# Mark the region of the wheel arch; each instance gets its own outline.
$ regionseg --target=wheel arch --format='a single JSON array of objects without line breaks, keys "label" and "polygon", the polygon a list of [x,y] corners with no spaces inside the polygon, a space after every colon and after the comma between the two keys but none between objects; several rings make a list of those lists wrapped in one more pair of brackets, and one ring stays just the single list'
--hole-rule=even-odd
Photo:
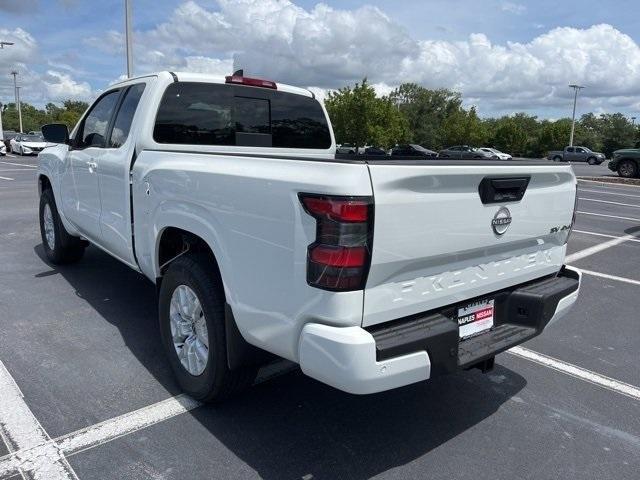
[{"label": "wheel arch", "polygon": [[40,173],[38,176],[38,194],[41,195],[45,190],[49,189],[53,191],[53,187],[51,182],[48,176],[44,174]]},{"label": "wheel arch", "polygon": [[227,361],[230,370],[235,370],[245,366],[262,364],[271,359],[271,355],[247,342],[238,327],[229,299],[230,293],[228,285],[225,281],[215,251],[203,236],[183,228],[172,226],[167,226],[159,232],[156,253],[156,260],[158,276],[156,280],[156,287],[159,292],[164,273],[171,263],[177,258],[190,252],[205,255],[213,267],[212,274],[218,276],[223,287],[223,292],[225,303],[225,315],[224,315]]}]

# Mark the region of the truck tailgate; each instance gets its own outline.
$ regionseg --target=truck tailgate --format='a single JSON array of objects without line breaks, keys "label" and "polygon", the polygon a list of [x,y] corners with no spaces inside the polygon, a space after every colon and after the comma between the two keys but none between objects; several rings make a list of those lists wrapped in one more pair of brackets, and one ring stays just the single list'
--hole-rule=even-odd
[{"label": "truck tailgate", "polygon": [[[420,162],[368,162],[375,201],[375,216],[371,266],[365,291],[363,326],[370,326],[485,295],[498,290],[557,272],[562,266],[566,248],[566,240],[572,220],[576,188],[576,181],[570,166],[539,162],[530,164],[499,162],[444,162],[427,160]],[[507,201],[498,186],[514,184],[503,179],[525,180],[526,189],[521,200]],[[479,184],[486,178],[484,185],[499,185],[481,200]],[[511,224],[503,219],[510,216]]]}]

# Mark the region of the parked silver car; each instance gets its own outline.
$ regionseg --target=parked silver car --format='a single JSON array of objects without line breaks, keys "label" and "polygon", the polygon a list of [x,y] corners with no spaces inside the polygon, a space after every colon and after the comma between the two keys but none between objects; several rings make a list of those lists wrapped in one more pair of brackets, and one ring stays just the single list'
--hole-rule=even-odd
[{"label": "parked silver car", "polygon": [[37,134],[19,134],[10,141],[10,147],[12,152],[21,155],[28,155],[37,154],[45,148],[46,142],[41,134],[35,133]]},{"label": "parked silver car", "polygon": [[467,145],[461,145],[459,146],[453,146],[440,151],[438,155],[439,158],[475,159],[499,159],[498,155],[491,152],[487,152]]}]

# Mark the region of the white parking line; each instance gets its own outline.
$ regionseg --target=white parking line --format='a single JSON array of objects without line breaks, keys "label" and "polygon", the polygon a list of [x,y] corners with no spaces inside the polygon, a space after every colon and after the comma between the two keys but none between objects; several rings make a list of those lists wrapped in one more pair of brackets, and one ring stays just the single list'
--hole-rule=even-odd
[{"label": "white parking line", "polygon": [[4,164],[8,165],[19,166],[30,168],[37,168],[37,165],[24,164],[12,162],[0,161],[0,164]]},{"label": "white parking line", "polygon": [[[37,443],[24,448],[14,449],[10,448],[11,453],[0,458],[0,478],[26,471],[34,474],[34,478],[52,480],[78,477],[67,477],[53,476],[47,471],[47,476],[38,476],[41,472],[41,465],[46,465],[66,462],[66,457],[95,447],[190,411],[201,406],[202,403],[182,394],[102,422],[53,439],[47,437],[42,439]],[[285,361],[280,361],[261,368],[255,383],[257,384],[287,373],[297,368],[295,364]],[[5,401],[0,390],[0,401]],[[0,376],[0,388],[3,387]],[[0,422],[2,419],[0,404]]]},{"label": "white parking line", "polygon": [[629,197],[640,198],[640,195],[637,195],[625,193],[620,193],[607,191],[599,190],[583,189],[578,190],[582,192],[605,194],[617,196],[622,196]]},{"label": "white parking line", "polygon": [[[602,237],[615,239],[616,238],[621,238],[623,237],[612,235],[599,233],[595,232],[585,231],[574,229],[573,228],[572,233],[588,234],[586,235],[598,236]],[[637,239],[628,239],[625,241],[630,242],[635,242],[640,243],[640,238],[635,238]]]},{"label": "white parking line", "polygon": [[574,253],[566,256],[564,261],[567,263],[571,263],[592,255],[630,240],[637,240],[638,237],[631,235],[624,235],[624,236],[612,238],[612,239],[604,242],[584,249]]},{"label": "white parking line", "polygon": [[507,351],[514,355],[531,361],[566,374],[630,397],[640,401],[640,389],[631,385],[577,366],[533,351],[516,345]]},{"label": "white parking line", "polygon": [[14,178],[4,177],[5,176],[0,176],[0,179],[10,181],[14,181]]},{"label": "white parking line", "polygon": [[601,203],[617,205],[624,206],[639,208],[640,208],[640,205],[624,203],[603,200],[597,199],[587,198],[583,197],[579,197],[579,200],[585,201],[589,201]]},{"label": "white parking line", "polygon": [[0,360],[0,436],[12,455],[35,448],[40,447],[38,455],[34,455],[20,465],[8,470],[0,462],[0,478],[12,474],[20,474],[25,478],[24,472],[28,470],[31,474],[28,478],[47,480],[56,480],[77,479],[76,474],[38,421],[25,402],[22,393]]},{"label": "white parking line", "polygon": [[640,222],[640,218],[629,217],[621,216],[609,215],[597,213],[581,211],[577,211],[576,213],[580,214],[596,216],[603,217],[619,219],[635,221]]},{"label": "white parking line", "polygon": [[578,178],[578,182],[582,182],[596,184],[601,187],[606,188],[616,189],[616,187],[627,188],[640,188],[640,185],[627,184],[621,183],[606,182],[595,180],[590,180]]},{"label": "white parking line", "polygon": [[640,286],[640,281],[624,277],[616,276],[598,272],[590,271],[591,270],[580,269],[581,272],[585,274],[602,278],[630,284]]}]

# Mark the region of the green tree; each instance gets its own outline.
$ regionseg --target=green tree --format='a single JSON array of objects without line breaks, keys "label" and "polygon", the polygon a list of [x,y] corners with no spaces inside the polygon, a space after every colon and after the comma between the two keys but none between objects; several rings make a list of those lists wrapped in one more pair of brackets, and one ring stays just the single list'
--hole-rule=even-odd
[{"label": "green tree", "polygon": [[[61,107],[51,103],[46,104],[44,109],[39,109],[28,103],[21,103],[21,109],[23,132],[34,131],[39,131],[44,124],[51,123],[65,123],[71,130],[88,107],[86,102],[74,100],[67,100],[63,102]],[[19,131],[19,119],[17,109],[15,103],[10,103],[3,106],[2,120],[3,120],[3,129]]]},{"label": "green tree", "polygon": [[467,144],[473,146],[480,146],[485,144],[487,140],[488,134],[484,124],[478,116],[475,107],[471,107],[468,111],[462,108],[459,108],[444,119],[440,126],[439,132],[440,144],[443,146],[449,146],[459,144]]},{"label": "green tree", "polygon": [[414,143],[420,144],[428,148],[439,148],[443,146],[441,135],[442,122],[449,116],[458,112],[461,108],[462,102],[461,95],[457,92],[445,89],[431,90],[413,83],[406,83],[401,85],[390,94],[390,98],[407,120],[410,140]]},{"label": "green tree", "polygon": [[324,103],[331,120],[336,138],[337,143],[350,143],[360,147],[368,144],[384,147],[390,147],[396,143],[406,141],[408,134],[408,129],[406,120],[388,97],[377,98],[374,88],[368,84],[366,78],[360,84],[356,83],[354,87],[345,87],[335,92],[330,92]]}]

